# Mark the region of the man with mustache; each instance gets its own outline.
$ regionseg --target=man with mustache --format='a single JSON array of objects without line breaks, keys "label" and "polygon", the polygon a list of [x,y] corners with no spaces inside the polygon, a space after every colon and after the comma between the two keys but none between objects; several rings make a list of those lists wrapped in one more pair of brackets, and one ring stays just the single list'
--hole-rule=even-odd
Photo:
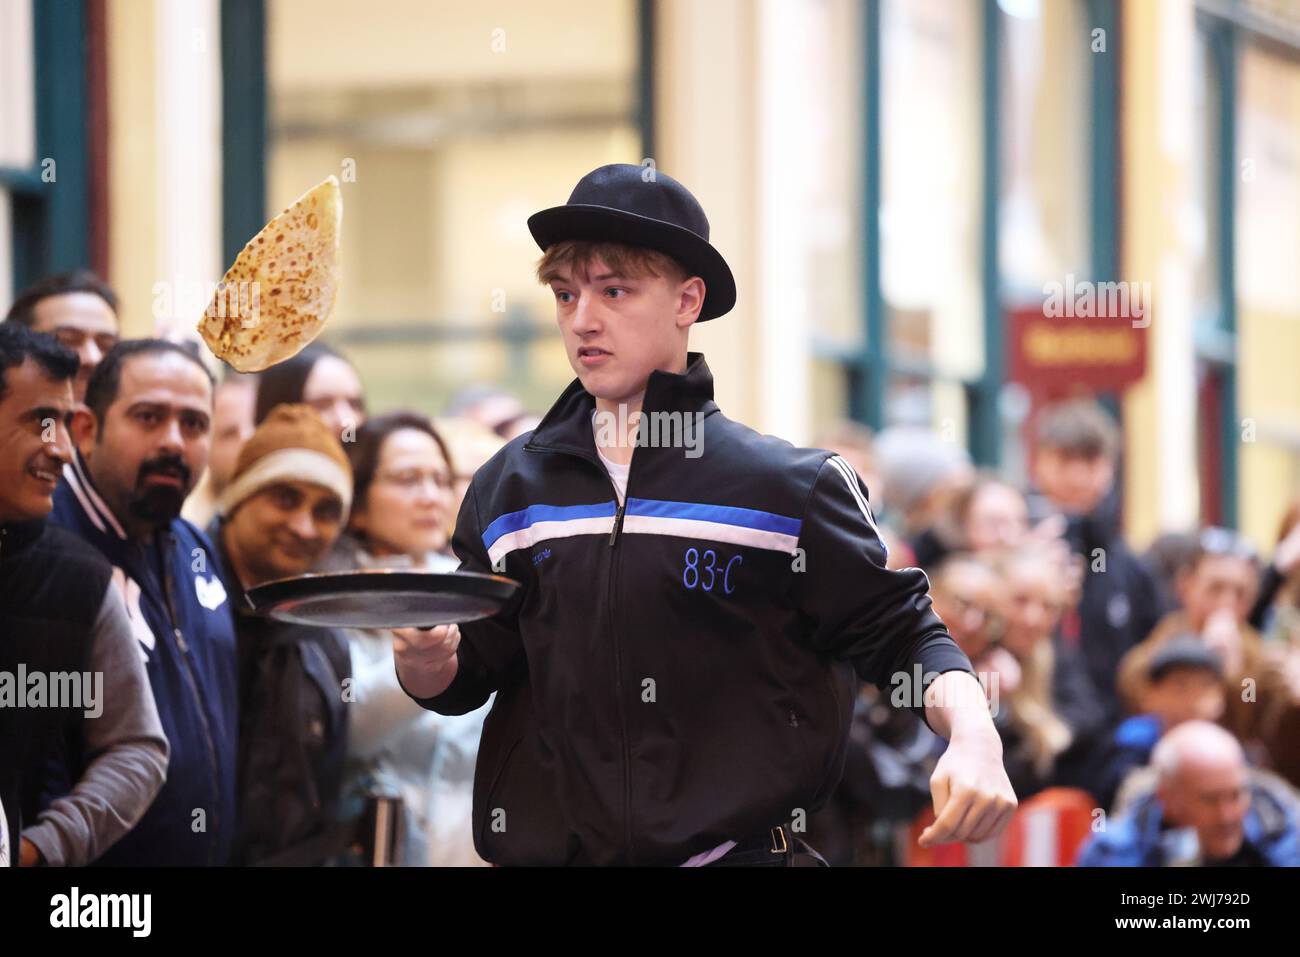
[{"label": "man with mustache", "polygon": [[[60,472],[72,455],[67,426],[74,404],[72,385],[78,366],[76,354],[51,339],[16,324],[0,326],[0,683],[0,816],[0,867],[6,866],[4,848],[10,847],[14,864],[73,866],[92,862],[141,818],[164,782],[167,765],[167,745],[127,616],[108,563],[69,532],[46,521]],[[67,735],[79,737],[91,759],[62,797],[41,805],[47,759]],[[31,676],[102,675],[74,699],[34,700],[29,694]]]},{"label": "man with mustache", "polygon": [[[174,343],[149,339],[120,343],[103,358],[88,383],[84,407],[74,413],[71,432],[77,449],[55,494],[54,520],[99,549],[113,566],[113,581],[121,589],[172,754],[166,784],[139,824],[99,861],[127,865],[217,865],[227,863],[234,835],[237,678],[234,626],[217,554],[202,531],[179,517],[181,505],[208,461],[213,379],[198,359]],[[73,772],[83,758],[73,743],[65,767]]]}]

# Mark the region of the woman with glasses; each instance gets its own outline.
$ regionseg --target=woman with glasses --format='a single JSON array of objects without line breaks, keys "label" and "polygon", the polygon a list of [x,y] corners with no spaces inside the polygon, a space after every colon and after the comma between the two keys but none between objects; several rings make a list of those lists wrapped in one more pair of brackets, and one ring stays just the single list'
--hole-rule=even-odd
[{"label": "woman with glasses", "polygon": [[[1073,733],[1052,708],[1050,695],[1051,661],[1031,660],[1045,638],[1050,641],[1051,623],[1041,619],[1056,616],[1050,608],[1037,615],[1019,613],[1007,618],[1009,589],[1004,567],[995,566],[990,559],[967,553],[958,553],[946,559],[931,575],[931,595],[935,610],[948,627],[950,634],[969,658],[985,690],[995,726],[1002,741],[1004,767],[1018,798],[1034,794],[1050,784],[1056,758],[1069,744]],[[1026,580],[1024,591],[1039,601],[1044,600]],[[1042,568],[1052,567],[1043,557],[1033,559]]]},{"label": "woman with glasses", "polygon": [[[414,866],[484,864],[474,851],[470,820],[473,776],[482,722],[491,704],[469,714],[449,718],[421,708],[401,690],[396,678],[390,631],[353,629],[349,633],[353,671],[349,781],[354,795],[377,794],[402,798],[405,824],[401,863]],[[347,534],[342,539],[330,567],[376,568],[383,567],[454,571],[460,563],[450,554],[448,530],[454,505],[453,470],[447,447],[428,419],[416,413],[397,411],[368,421],[356,431],[356,441],[345,444],[354,474],[354,496]]]}]

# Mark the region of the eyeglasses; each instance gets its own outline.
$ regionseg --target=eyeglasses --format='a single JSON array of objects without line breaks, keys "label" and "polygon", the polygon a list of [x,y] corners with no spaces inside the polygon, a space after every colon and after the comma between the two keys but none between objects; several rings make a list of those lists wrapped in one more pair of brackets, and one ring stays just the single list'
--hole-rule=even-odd
[{"label": "eyeglasses", "polygon": [[442,491],[448,488],[450,484],[449,476],[445,472],[416,469],[405,469],[400,471],[388,472],[379,472],[376,477],[381,481],[386,482],[407,492],[412,492],[427,483],[432,485],[435,491]]},{"label": "eyeglasses", "polygon": [[973,613],[978,614],[982,620],[990,620],[995,616],[995,612],[983,602],[976,598],[963,595],[951,591],[947,596],[959,615],[964,616]]},{"label": "eyeglasses", "polygon": [[55,338],[63,345],[75,351],[80,350],[88,340],[93,340],[100,352],[105,354],[118,344],[119,338],[118,334],[106,332],[91,334],[83,330],[72,327],[60,327],[53,331]]}]

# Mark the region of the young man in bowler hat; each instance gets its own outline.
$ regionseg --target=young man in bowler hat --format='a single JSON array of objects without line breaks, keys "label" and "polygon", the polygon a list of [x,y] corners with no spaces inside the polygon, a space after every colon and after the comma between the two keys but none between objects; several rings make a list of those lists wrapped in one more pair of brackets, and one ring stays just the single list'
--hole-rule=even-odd
[{"label": "young man in bowler hat", "polygon": [[399,631],[395,642],[398,677],[416,702],[441,714],[465,714],[497,695],[484,729],[476,772],[474,828],[479,853],[496,864],[816,864],[821,858],[799,838],[806,816],[824,802],[842,772],[856,676],[889,691],[950,742],[931,781],[936,818],[920,842],[984,841],[1002,831],[1016,806],[982,689],[931,605],[923,571],[889,569],[863,484],[842,457],[763,435],[722,415],[703,354],[687,352],[690,327],[728,313],[736,298],[732,272],[708,239],[710,226],[699,204],[681,183],[651,169],[622,164],[601,167],[581,179],[567,204],[534,214],[527,223],[543,254],[537,277],[554,291],[558,323],[575,379],[535,430],[512,441],[477,472],[459,514],[453,545],[465,571],[505,573],[523,586],[501,615],[457,626]]}]

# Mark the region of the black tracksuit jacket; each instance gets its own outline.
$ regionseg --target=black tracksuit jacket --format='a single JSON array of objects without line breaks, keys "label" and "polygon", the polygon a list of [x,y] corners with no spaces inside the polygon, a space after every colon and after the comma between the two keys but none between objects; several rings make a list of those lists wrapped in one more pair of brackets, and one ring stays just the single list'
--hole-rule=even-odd
[{"label": "black tracksuit jacket", "polygon": [[498,692],[484,729],[476,771],[474,823],[479,854],[497,863],[677,864],[724,841],[749,838],[822,805],[842,773],[853,700],[853,674],[895,693],[894,676],[971,669],[931,607],[926,576],[919,569],[889,570],[863,485],[844,460],[826,451],[798,448],[725,418],[713,400],[713,381],[702,354],[690,353],[685,374],[651,373],[642,410],[662,424],[678,412],[701,424],[674,444],[639,444],[634,453],[623,507],[594,447],[592,398],[575,379],[535,430],[512,441],[477,472],[460,511],[452,545],[465,570],[503,573],[523,583],[514,601],[497,617],[463,624],[456,679],[442,695],[419,703],[442,714],[465,714]]}]

